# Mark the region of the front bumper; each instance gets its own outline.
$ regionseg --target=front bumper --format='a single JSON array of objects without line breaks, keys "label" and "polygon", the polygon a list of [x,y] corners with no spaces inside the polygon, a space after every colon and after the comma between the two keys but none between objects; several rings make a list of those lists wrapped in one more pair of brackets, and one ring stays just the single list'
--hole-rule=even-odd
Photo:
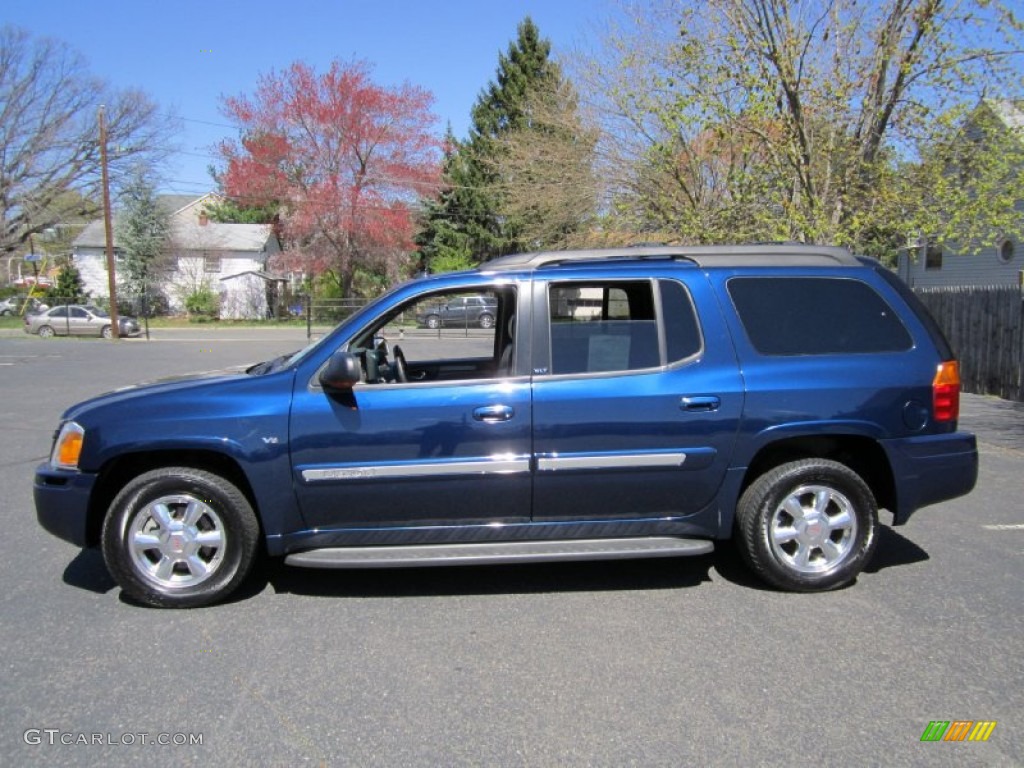
[{"label": "front bumper", "polygon": [[89,530],[88,510],[91,493],[97,477],[92,474],[53,469],[47,462],[36,468],[33,492],[38,522],[48,532],[64,540],[81,547],[91,546],[96,543],[95,532]]},{"label": "front bumper", "polygon": [[956,432],[949,434],[922,436],[902,439],[882,441],[893,471],[897,503],[894,512],[894,525],[902,525],[918,508],[952,499],[969,493],[975,486],[978,473],[978,456],[975,435],[965,432]]}]

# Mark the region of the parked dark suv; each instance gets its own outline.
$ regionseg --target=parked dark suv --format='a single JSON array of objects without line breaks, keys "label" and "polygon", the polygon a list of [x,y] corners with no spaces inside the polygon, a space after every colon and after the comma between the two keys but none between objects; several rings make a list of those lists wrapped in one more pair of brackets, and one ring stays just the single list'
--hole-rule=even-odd
[{"label": "parked dark suv", "polygon": [[442,302],[432,303],[416,312],[417,323],[422,327],[433,329],[444,327],[476,327],[487,329],[493,327],[496,317],[497,301],[491,296],[468,295],[470,296],[453,296]]},{"label": "parked dark suv", "polygon": [[[958,431],[958,365],[937,326],[902,282],[878,264],[836,247],[776,246],[658,247],[516,255],[490,262],[475,271],[426,278],[394,289],[305,350],[247,370],[115,392],[73,407],[63,415],[49,460],[35,472],[35,498],[39,520],[47,530],[80,546],[100,545],[111,574],[134,599],[158,606],[195,606],[222,599],[240,585],[260,550],[303,568],[355,568],[677,556],[709,553],[715,540],[734,539],[752,569],[776,588],[801,591],[827,590],[851,583],[870,560],[878,539],[879,507],[901,525],[919,508],[970,492],[978,475],[975,436]],[[495,319],[486,332],[405,333],[424,308],[469,295],[487,298]]]}]

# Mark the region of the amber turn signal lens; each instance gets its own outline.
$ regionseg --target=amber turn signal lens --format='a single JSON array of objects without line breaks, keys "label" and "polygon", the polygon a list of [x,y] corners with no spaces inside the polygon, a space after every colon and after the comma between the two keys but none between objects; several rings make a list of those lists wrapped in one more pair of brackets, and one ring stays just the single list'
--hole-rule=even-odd
[{"label": "amber turn signal lens", "polygon": [[62,427],[56,441],[51,459],[51,463],[57,467],[76,470],[83,445],[84,437],[84,430],[77,424],[73,422],[67,422]]},{"label": "amber turn signal lens", "polygon": [[961,385],[958,362],[954,360],[940,363],[933,381],[933,415],[935,420],[939,422],[946,422],[958,420],[960,392]]}]

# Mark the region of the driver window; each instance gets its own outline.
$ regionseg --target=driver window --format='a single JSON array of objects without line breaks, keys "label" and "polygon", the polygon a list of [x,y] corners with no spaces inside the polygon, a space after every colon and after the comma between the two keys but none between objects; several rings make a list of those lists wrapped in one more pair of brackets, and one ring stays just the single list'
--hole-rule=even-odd
[{"label": "driver window", "polygon": [[512,375],[515,357],[514,345],[516,292],[512,285],[424,294],[402,305],[399,309],[366,330],[358,337],[350,349],[361,360],[364,382],[374,385],[488,379]]}]

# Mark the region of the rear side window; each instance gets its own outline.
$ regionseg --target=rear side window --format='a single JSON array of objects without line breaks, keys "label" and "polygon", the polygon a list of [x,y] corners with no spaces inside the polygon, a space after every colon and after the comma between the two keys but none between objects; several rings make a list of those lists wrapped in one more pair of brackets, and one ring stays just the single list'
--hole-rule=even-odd
[{"label": "rear side window", "polygon": [[673,281],[629,281],[561,282],[552,284],[549,289],[551,372],[557,374],[597,373],[648,369],[677,362],[696,355],[702,348],[702,337],[691,297],[683,284]]},{"label": "rear side window", "polygon": [[750,341],[757,351],[766,355],[809,355],[894,352],[908,350],[913,344],[911,336],[894,310],[869,285],[854,279],[803,277],[784,278],[768,277],[732,278],[727,285],[729,293]]},{"label": "rear side window", "polygon": [[552,374],[585,373],[636,370],[660,366],[661,359],[652,282],[644,281],[556,283],[550,286],[549,293]]},{"label": "rear side window", "polygon": [[873,260],[862,257],[861,261],[874,270],[890,285],[894,288],[915,314],[924,326],[943,361],[953,360],[955,356],[954,352],[944,333],[927,308],[908,286],[896,275]]},{"label": "rear side window", "polygon": [[660,288],[667,357],[668,364],[683,360],[698,353],[702,347],[702,338],[695,311],[690,295],[683,285],[674,281],[664,280],[659,282]]}]

